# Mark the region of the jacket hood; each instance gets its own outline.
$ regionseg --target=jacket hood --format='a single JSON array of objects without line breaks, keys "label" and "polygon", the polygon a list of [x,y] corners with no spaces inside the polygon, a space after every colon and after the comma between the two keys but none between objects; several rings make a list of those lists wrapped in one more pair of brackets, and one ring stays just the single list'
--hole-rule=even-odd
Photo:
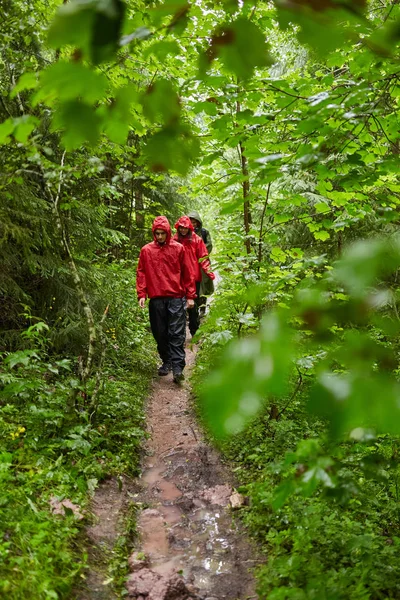
[{"label": "jacket hood", "polygon": [[194,231],[194,228],[188,216],[181,216],[175,224],[175,229],[179,230],[178,229],[178,227],[183,227],[187,228],[191,231]]},{"label": "jacket hood", "polygon": [[194,210],[192,211],[190,211],[187,216],[190,218],[196,219],[200,224],[200,227],[202,227],[202,220],[198,212]]},{"label": "jacket hood", "polygon": [[155,242],[156,240],[154,233],[155,230],[158,229],[166,231],[167,233],[166,243],[169,243],[171,239],[171,228],[168,220],[167,217],[163,216],[159,216],[154,219],[152,227],[152,231],[154,240]]}]

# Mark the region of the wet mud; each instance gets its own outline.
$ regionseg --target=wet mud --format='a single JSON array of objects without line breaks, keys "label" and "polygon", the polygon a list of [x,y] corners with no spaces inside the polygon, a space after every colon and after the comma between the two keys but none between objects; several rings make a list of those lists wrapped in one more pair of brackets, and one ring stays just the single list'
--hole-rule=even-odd
[{"label": "wet mud", "polygon": [[[138,514],[138,529],[140,536],[136,556],[144,557],[142,565],[138,567],[133,556],[133,572],[127,581],[128,597],[151,600],[159,595],[157,600],[193,598],[215,600],[242,600],[256,597],[251,569],[255,565],[250,546],[232,512],[230,501],[233,491],[231,475],[223,465],[217,453],[205,443],[201,432],[196,424],[190,405],[190,390],[186,381],[179,388],[172,380],[172,375],[156,380],[148,408],[148,425],[150,436],[146,445],[141,481],[142,489],[137,495],[137,501],[147,507]],[[194,361],[194,353],[189,346],[186,351],[188,365],[186,375]],[[148,586],[142,585],[141,576],[145,572],[150,582]],[[173,589],[178,575],[183,584],[177,591]],[[161,586],[163,580],[165,587],[154,595],[153,586]],[[153,573],[153,584],[148,573]]]}]

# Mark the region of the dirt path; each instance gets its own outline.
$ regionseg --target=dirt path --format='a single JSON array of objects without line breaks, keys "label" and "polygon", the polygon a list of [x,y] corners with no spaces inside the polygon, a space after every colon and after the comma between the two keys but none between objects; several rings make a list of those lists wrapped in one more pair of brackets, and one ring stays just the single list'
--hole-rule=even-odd
[{"label": "dirt path", "polygon": [[[150,436],[146,444],[142,476],[133,486],[125,485],[119,499],[113,498],[118,491],[115,481],[110,483],[105,498],[95,496],[94,511],[99,508],[98,522],[88,533],[96,547],[107,545],[112,537],[109,530],[117,527],[118,514],[122,511],[127,495],[144,508],[138,514],[139,539],[136,550],[129,560],[131,571],[127,584],[128,598],[144,600],[242,600],[255,597],[253,579],[248,570],[256,564],[251,549],[238,524],[234,522],[229,504],[233,490],[231,476],[222,464],[216,452],[205,443],[199,430],[189,403],[190,389],[186,381],[179,388],[169,376],[156,379],[148,407],[148,428]],[[92,571],[86,582],[86,594],[77,596],[77,600],[102,599],[107,600],[115,597]],[[188,346],[186,352],[187,362],[186,375],[188,377],[195,355]],[[107,519],[108,524],[102,534],[101,519]]]},{"label": "dirt path", "polygon": [[[130,576],[128,587],[131,598],[139,598],[147,592],[149,600],[155,600],[192,597],[225,600],[245,599],[255,597],[251,577],[248,571],[254,564],[249,557],[249,548],[233,521],[228,505],[233,490],[228,472],[223,467],[217,455],[203,440],[189,405],[190,390],[187,382],[178,388],[170,376],[161,378],[155,383],[148,409],[148,427],[151,435],[146,448],[147,457],[143,466],[142,481],[144,485],[138,499],[150,507],[141,512],[138,523],[141,540],[140,550],[148,559],[148,563]],[[194,352],[187,347],[187,375],[194,361]],[[147,577],[151,582],[150,572],[154,574],[153,581],[147,588],[140,583]],[[179,586],[175,574],[180,572],[183,585]],[[169,586],[171,590],[169,594],[161,592]],[[135,569],[135,556],[130,562]]]}]

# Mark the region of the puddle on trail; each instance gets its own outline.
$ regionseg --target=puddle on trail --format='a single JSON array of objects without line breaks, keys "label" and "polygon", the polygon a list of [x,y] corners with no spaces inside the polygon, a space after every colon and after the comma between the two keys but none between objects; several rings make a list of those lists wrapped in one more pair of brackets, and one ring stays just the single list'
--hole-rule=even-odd
[{"label": "puddle on trail", "polygon": [[[142,550],[150,559],[152,569],[161,575],[167,575],[176,572],[181,572],[185,580],[191,582],[198,590],[200,594],[205,594],[218,587],[217,580],[220,576],[229,576],[236,567],[229,537],[233,535],[231,515],[220,505],[210,506],[197,497],[190,511],[185,511],[172,502],[182,497],[183,493],[168,477],[168,471],[176,469],[176,465],[152,466],[142,474],[142,480],[146,485],[148,491],[157,498],[158,502],[154,509],[148,509],[142,512],[137,525],[142,538]],[[182,466],[182,453],[179,453],[179,462]]]}]

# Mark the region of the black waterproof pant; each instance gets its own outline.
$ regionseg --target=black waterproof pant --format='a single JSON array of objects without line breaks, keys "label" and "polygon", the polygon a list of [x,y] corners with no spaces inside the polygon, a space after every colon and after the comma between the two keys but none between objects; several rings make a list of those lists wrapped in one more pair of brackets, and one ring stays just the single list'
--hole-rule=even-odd
[{"label": "black waterproof pant", "polygon": [[159,298],[151,298],[149,304],[149,311],[151,330],[156,341],[159,354],[163,363],[170,363],[174,373],[182,372],[185,366],[185,351],[184,347],[185,341],[186,317],[186,298],[157,297]]},{"label": "black waterproof pant", "polygon": [[194,307],[188,310],[189,330],[192,336],[194,336],[200,325],[199,307],[200,301],[199,295],[200,287],[200,282],[196,282],[196,292],[197,296],[195,299]]}]

